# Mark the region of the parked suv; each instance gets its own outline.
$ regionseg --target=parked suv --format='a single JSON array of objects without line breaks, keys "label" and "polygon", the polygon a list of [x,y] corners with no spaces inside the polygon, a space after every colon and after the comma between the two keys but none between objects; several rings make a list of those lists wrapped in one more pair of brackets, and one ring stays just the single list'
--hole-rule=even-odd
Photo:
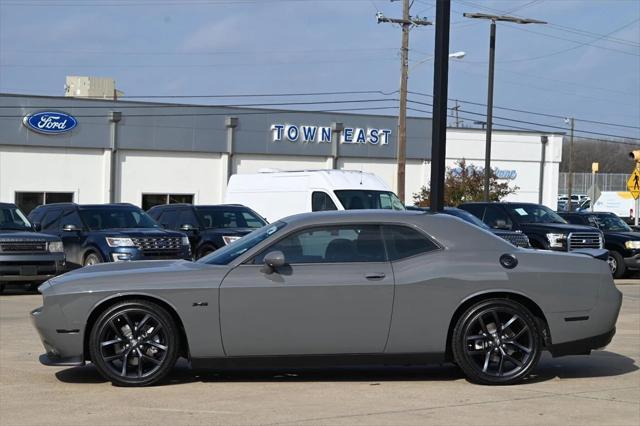
[{"label": "parked suv", "polygon": [[593,226],[599,228],[604,234],[604,240],[605,247],[609,252],[608,262],[612,273],[615,278],[621,278],[630,270],[640,270],[640,232],[635,232],[619,217],[616,214],[608,212],[596,212],[580,211],[582,212],[564,213],[559,214],[571,224],[577,224]]},{"label": "parked suv", "polygon": [[79,205],[72,203],[40,205],[30,213],[29,217],[36,227],[46,233],[58,236],[62,239],[69,269],[105,262],[111,262],[137,260],[173,259],[191,259],[190,245],[187,236],[182,233],[163,229],[141,209],[130,204]]},{"label": "parked suv", "polygon": [[488,203],[478,202],[460,204],[460,208],[473,214],[493,229],[498,229],[515,231],[519,230],[526,234],[533,248],[560,251],[569,251],[586,248],[604,248],[604,239],[602,233],[596,228],[588,226],[568,224],[565,220],[552,210],[545,206],[531,203]]},{"label": "parked suv", "polygon": [[255,212],[247,207],[240,205],[208,205],[196,206],[188,204],[168,204],[153,207],[148,211],[149,215],[165,228],[183,231],[188,235],[191,245],[192,252],[195,258],[200,258],[238,239],[252,231],[267,224],[265,220]]},{"label": "parked suv", "polygon": [[0,293],[4,290],[6,283],[30,283],[32,288],[63,271],[65,260],[62,242],[58,237],[36,232],[24,214],[19,210],[15,204],[0,203]]}]

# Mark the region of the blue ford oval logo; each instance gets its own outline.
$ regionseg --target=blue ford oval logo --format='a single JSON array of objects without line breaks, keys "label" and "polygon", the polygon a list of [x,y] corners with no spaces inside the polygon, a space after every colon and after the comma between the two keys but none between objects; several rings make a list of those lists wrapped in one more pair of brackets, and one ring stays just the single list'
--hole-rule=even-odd
[{"label": "blue ford oval logo", "polygon": [[55,111],[43,111],[25,116],[23,120],[23,124],[32,131],[48,134],[58,134],[67,132],[73,129],[77,126],[78,122],[76,118],[66,113]]}]

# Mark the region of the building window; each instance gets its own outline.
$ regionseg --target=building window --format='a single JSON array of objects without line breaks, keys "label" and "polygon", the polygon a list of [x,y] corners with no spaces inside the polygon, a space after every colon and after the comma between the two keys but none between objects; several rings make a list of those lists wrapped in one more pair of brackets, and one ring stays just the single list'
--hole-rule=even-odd
[{"label": "building window", "polygon": [[146,211],[151,208],[157,205],[172,204],[180,203],[193,204],[193,200],[194,196],[193,194],[142,194],[142,209]]},{"label": "building window", "polygon": [[15,203],[27,216],[33,209],[39,205],[56,203],[73,202],[74,200],[74,192],[15,192]]}]

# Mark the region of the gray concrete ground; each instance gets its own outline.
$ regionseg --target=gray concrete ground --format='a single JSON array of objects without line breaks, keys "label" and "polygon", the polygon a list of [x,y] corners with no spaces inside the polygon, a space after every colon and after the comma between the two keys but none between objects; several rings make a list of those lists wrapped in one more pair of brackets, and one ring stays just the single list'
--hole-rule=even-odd
[{"label": "gray concrete ground", "polygon": [[40,304],[40,296],[17,292],[0,296],[0,424],[83,425],[201,424],[322,425],[486,424],[497,425],[555,424],[562,425],[640,425],[640,284],[629,281],[619,287],[625,296],[616,336],[610,346],[589,356],[557,358],[544,357],[538,367],[536,376],[526,384],[508,387],[485,387],[467,383],[455,367],[448,365],[423,368],[368,369],[297,372],[194,373],[181,364],[166,385],[143,389],[117,388],[104,381],[92,366],[77,368],[56,368],[41,366],[36,359],[43,349],[28,320],[28,312]]}]

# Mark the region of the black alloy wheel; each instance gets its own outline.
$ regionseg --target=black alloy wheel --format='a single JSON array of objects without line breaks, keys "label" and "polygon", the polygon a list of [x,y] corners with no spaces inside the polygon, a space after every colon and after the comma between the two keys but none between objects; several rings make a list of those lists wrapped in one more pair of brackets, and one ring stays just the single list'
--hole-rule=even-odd
[{"label": "black alloy wheel", "polygon": [[475,383],[494,385],[514,384],[526,378],[539,361],[541,350],[541,334],[534,318],[526,308],[517,302],[507,299],[491,299],[474,305],[465,312],[457,323],[453,333],[452,344],[454,359],[469,379]]},{"label": "black alloy wheel", "polygon": [[157,304],[144,300],[133,300],[120,303],[108,309],[100,315],[91,331],[90,340],[91,359],[100,373],[115,385],[124,386],[146,386],[162,380],[174,366],[178,356],[179,338],[174,320],[168,312]]}]

